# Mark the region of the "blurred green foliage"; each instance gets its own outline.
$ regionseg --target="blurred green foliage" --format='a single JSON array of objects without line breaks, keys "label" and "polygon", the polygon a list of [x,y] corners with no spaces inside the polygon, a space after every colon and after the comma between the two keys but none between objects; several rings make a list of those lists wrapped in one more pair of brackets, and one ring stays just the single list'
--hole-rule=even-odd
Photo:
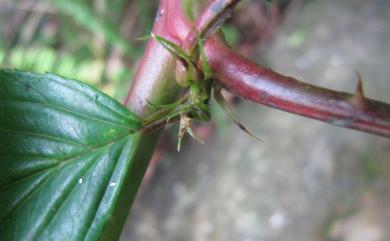
[{"label": "blurred green foliage", "polygon": [[305,40],[308,35],[308,28],[305,26],[301,26],[298,28],[288,37],[287,42],[289,46],[293,48],[297,48],[304,44]]},{"label": "blurred green foliage", "polygon": [[382,172],[383,167],[382,167],[380,162],[372,157],[367,155],[366,158],[363,159],[363,163],[364,172],[366,179],[370,181],[374,181],[376,180],[383,175]]},{"label": "blurred green foliage", "polygon": [[133,45],[129,41],[125,39],[115,26],[111,19],[105,16],[100,16],[94,13],[92,7],[78,0],[77,1],[73,0],[54,0],[53,2],[60,12],[64,14],[72,17],[74,21],[84,27],[91,32],[98,35],[102,35],[110,44],[119,46],[125,52],[130,55],[134,50]]},{"label": "blurred green foliage", "polygon": [[235,27],[231,25],[225,25],[221,27],[224,34],[224,37],[227,42],[230,46],[236,46],[239,42],[240,38],[239,33],[236,27]]},{"label": "blurred green foliage", "polygon": [[135,39],[148,33],[153,23],[153,10],[156,6],[157,1],[98,0],[23,0],[19,1],[5,0],[0,2],[0,67],[4,67],[28,70],[34,72],[51,72],[70,78],[85,81],[95,86],[118,99],[124,98],[133,75],[135,66],[142,53],[144,43]]}]

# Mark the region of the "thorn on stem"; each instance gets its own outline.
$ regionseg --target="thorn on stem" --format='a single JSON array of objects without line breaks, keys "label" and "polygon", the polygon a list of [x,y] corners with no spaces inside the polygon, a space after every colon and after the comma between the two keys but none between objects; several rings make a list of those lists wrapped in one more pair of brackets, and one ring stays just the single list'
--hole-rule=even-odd
[{"label": "thorn on stem", "polygon": [[249,130],[240,122],[238,118],[230,108],[225,99],[222,95],[220,90],[221,90],[219,86],[215,86],[214,89],[214,97],[217,102],[219,105],[228,115],[239,128],[249,135],[255,139],[259,142],[263,142],[263,140],[255,135]]},{"label": "thorn on stem", "polygon": [[184,114],[181,114],[180,124],[178,136],[178,143],[177,148],[178,152],[180,151],[181,147],[182,138],[183,138],[186,132],[197,141],[201,143],[202,145],[205,142],[195,135],[190,126],[191,124],[191,119],[186,113],[182,113]]},{"label": "thorn on stem", "polygon": [[363,85],[363,81],[361,76],[359,72],[356,72],[358,81],[357,84],[356,91],[352,98],[349,101],[352,105],[360,109],[361,109],[365,108],[366,104],[364,92]]},{"label": "thorn on stem", "polygon": [[356,95],[359,95],[363,97],[364,98],[363,82],[363,80],[359,72],[356,72],[358,80],[356,92]]}]

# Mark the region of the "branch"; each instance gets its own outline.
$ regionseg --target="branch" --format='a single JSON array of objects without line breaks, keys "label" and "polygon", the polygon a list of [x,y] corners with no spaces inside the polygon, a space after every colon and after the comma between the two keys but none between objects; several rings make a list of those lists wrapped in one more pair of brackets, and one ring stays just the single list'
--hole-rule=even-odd
[{"label": "branch", "polygon": [[[127,97],[124,104],[133,111],[142,116],[149,113],[147,101],[157,104],[162,104],[174,101],[179,90],[179,86],[177,85],[174,77],[176,62],[174,58],[163,46],[152,39],[149,39],[146,49],[137,70]],[[181,8],[181,0],[161,0],[156,16],[152,32],[180,45],[180,40],[185,38],[189,31],[189,24]]]},{"label": "branch", "polygon": [[[149,40],[143,57],[139,66],[125,102],[125,105],[140,115],[144,115],[149,112],[147,102],[148,100],[156,104],[161,104],[173,101],[180,87],[176,84],[175,77],[176,59],[160,44],[152,39]],[[160,2],[152,32],[188,49],[192,49],[196,42],[196,33],[192,31],[193,27],[187,18],[183,10],[182,4],[183,0],[161,0]],[[227,18],[232,10],[240,0],[210,0],[199,15],[196,21],[195,26],[196,31],[205,39],[214,32]]]},{"label": "branch", "polygon": [[386,137],[390,137],[390,105],[364,97],[361,81],[359,82],[356,94],[353,95],[348,93],[331,90],[304,83],[293,78],[282,75],[269,69],[264,68],[257,64],[239,55],[227,47],[225,43],[214,35],[207,43],[205,48],[208,60],[220,84],[229,91],[235,94],[258,103],[332,124],[347,128],[354,129]]},{"label": "branch", "polygon": [[219,29],[222,24],[230,17],[232,12],[234,8],[241,0],[211,0],[206,6],[198,17],[195,23],[195,27],[196,31],[189,31],[187,36],[183,43],[183,48],[187,50],[192,48],[196,42],[197,37],[196,34],[197,33],[204,39],[208,39],[215,31]]},{"label": "branch", "polygon": [[[304,83],[293,78],[284,76],[269,69],[264,68],[232,51],[224,42],[214,35],[206,44],[206,55],[219,83],[229,91],[245,98],[261,104],[347,128],[359,130],[386,137],[390,137],[390,105],[377,101],[365,98],[361,87],[355,95],[331,90]],[[145,54],[137,71],[136,76],[126,102],[130,108],[140,114],[145,114],[147,110],[147,99],[157,104],[173,101],[179,89],[174,79],[176,61],[164,48],[153,40],[149,40]],[[156,18],[153,33],[164,37],[182,46],[187,49],[191,49],[194,45],[196,36],[191,25],[183,12],[181,0],[162,0]],[[205,38],[215,30],[215,26],[219,26],[226,18],[231,10],[240,1],[230,0],[211,0],[199,16],[195,24],[195,29]]]}]

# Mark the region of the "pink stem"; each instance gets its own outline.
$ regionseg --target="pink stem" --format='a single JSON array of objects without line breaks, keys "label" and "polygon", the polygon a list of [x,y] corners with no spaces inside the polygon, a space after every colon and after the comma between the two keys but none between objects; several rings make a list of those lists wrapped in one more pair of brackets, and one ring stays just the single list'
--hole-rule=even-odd
[{"label": "pink stem", "polygon": [[[229,91],[245,98],[261,104],[347,128],[359,130],[386,137],[390,137],[390,105],[364,97],[362,90],[358,91],[355,95],[314,86],[280,74],[265,68],[239,55],[232,50],[217,36],[213,36],[207,43],[205,48],[207,57],[219,84]],[[174,76],[176,61],[162,46],[154,41],[150,40],[140,65],[125,104],[140,115],[147,113],[147,100],[157,104],[173,100],[179,88],[175,82]],[[155,34],[171,40],[187,49],[191,49],[195,42],[196,35],[191,30],[191,25],[188,21],[181,6],[182,0],[161,0],[153,31]],[[228,0],[211,0],[200,15],[195,25],[196,30],[206,35],[214,30],[213,23],[217,23],[240,1]]]},{"label": "pink stem", "polygon": [[207,42],[206,49],[206,54],[210,64],[220,84],[229,91],[235,94],[258,103],[286,111],[347,128],[359,130],[386,137],[390,137],[390,105],[377,101],[365,98],[361,90],[354,95],[348,93],[331,90],[304,83],[291,77],[285,76],[257,64],[239,55],[226,46],[220,39],[214,37]]},{"label": "pink stem", "polygon": [[[176,61],[170,53],[160,44],[152,39],[149,39],[145,52],[137,69],[135,77],[133,81],[127,97],[124,104],[133,111],[141,115],[147,114],[149,108],[148,107],[147,101],[157,104],[162,104],[170,101],[174,101],[179,88],[175,81],[174,76]],[[180,40],[185,38],[189,31],[189,24],[182,10],[181,4],[182,0],[161,0],[156,16],[152,32],[157,35],[161,36],[174,42],[180,44]]]}]

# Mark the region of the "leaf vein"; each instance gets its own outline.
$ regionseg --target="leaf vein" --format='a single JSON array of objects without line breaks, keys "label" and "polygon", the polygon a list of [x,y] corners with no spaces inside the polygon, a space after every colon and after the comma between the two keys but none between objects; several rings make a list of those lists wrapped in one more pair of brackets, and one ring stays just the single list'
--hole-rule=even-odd
[{"label": "leaf vein", "polygon": [[76,112],[69,109],[59,107],[55,105],[49,103],[45,103],[29,101],[11,100],[7,101],[0,101],[0,103],[13,103],[17,105],[18,104],[26,103],[28,104],[45,106],[61,111],[61,112],[70,113],[81,117],[87,119],[97,122],[99,122],[107,124],[111,124],[111,125],[127,129],[133,131],[133,129],[128,126],[124,125],[123,125],[120,123],[105,119],[101,119],[95,118],[91,116],[86,115],[79,112]]},{"label": "leaf vein", "polygon": [[[115,111],[111,108],[110,107],[105,105],[101,102],[94,100],[94,98],[87,94],[70,86],[66,85],[63,83],[57,80],[57,78],[53,78],[55,79],[50,79],[53,81],[59,84],[77,92],[80,93],[85,96],[92,100],[98,104],[102,106],[106,109],[112,112],[113,113],[125,118],[129,120],[133,120],[134,119],[129,119],[129,116],[126,116],[119,112]],[[84,83],[80,82],[77,81],[76,83],[83,86],[89,88],[87,89],[91,89],[92,88],[88,85]],[[58,77],[62,79],[64,79],[63,77],[57,76]],[[103,95],[104,99],[105,98],[107,97]]]},{"label": "leaf vein", "polygon": [[[102,149],[106,148],[112,144],[130,135],[128,134],[126,134],[102,145],[100,146],[93,147],[93,148],[77,154],[75,156],[71,156],[66,159],[60,160],[61,159],[47,158],[45,159],[49,160],[53,160],[59,162],[58,167],[61,163],[65,162],[69,162],[74,160],[88,153],[96,151],[98,149],[102,148]],[[9,186],[12,186],[27,178],[28,178],[34,175],[35,173],[34,174],[26,176],[18,180],[17,182],[9,183],[7,185],[0,187],[3,188],[9,188]],[[54,168],[56,167],[50,167],[49,169]],[[47,170],[47,169],[43,169],[42,171]],[[24,158],[19,158],[22,159]]]},{"label": "leaf vein", "polygon": [[[75,189],[79,184],[77,180],[80,176],[84,176],[94,165],[105,153],[106,152],[103,152],[99,155],[95,158],[96,159],[91,160],[89,166],[79,175],[77,175],[73,181],[72,189],[68,191],[66,197],[64,198],[60,198],[61,202],[54,212],[50,215],[50,213],[46,216],[44,221],[41,223],[37,229],[34,239],[43,232],[48,225],[50,225],[60,211],[64,206],[67,201],[71,196]],[[58,171],[57,169],[56,172]]]},{"label": "leaf vein", "polygon": [[33,194],[31,193],[34,193],[36,189],[40,187],[52,174],[53,173],[49,173],[46,177],[44,177],[36,187],[32,189],[11,209],[9,211],[0,221],[0,224],[15,212],[19,207],[20,206]]},{"label": "leaf vein", "polygon": [[69,144],[76,145],[87,148],[91,148],[90,146],[83,143],[78,142],[61,138],[60,138],[53,136],[43,134],[30,131],[23,131],[7,129],[1,129],[0,127],[0,132],[7,132],[11,133],[24,134],[28,136],[32,136],[41,137],[46,139],[58,141],[63,142]]}]

